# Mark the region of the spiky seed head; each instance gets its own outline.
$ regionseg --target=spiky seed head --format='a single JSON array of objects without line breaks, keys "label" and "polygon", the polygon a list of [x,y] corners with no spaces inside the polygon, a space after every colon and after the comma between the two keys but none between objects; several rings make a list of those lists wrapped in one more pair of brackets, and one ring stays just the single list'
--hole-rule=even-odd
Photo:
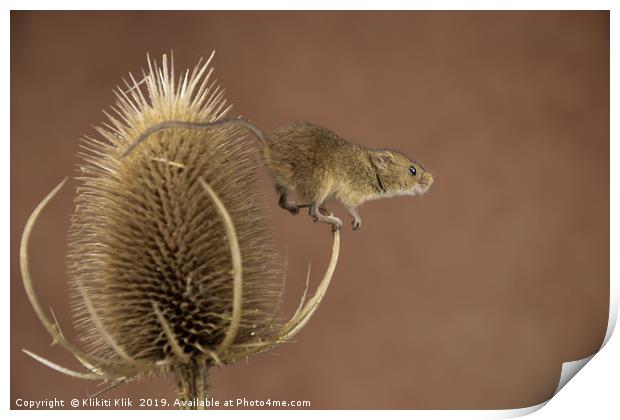
[{"label": "spiky seed head", "polygon": [[[80,180],[69,236],[68,272],[74,293],[75,324],[89,353],[104,359],[119,360],[119,353],[133,360],[161,365],[163,361],[178,360],[178,350],[194,363],[208,365],[219,358],[212,356],[225,337],[233,318],[233,268],[229,241],[221,215],[201,182],[207,183],[226,209],[234,225],[242,260],[242,298],[240,322],[232,344],[247,342],[271,324],[280,291],[281,269],[256,186],[257,161],[250,142],[238,128],[205,130],[173,129],[160,131],[152,135],[127,157],[120,157],[131,142],[149,127],[166,120],[205,122],[221,119],[228,111],[222,90],[211,79],[210,59],[175,80],[174,70],[164,55],[161,66],[148,59],[148,69],[138,81],[133,76],[116,92],[117,102],[107,124],[97,130],[105,141],[86,137],[83,146]],[[226,354],[218,354],[223,363],[228,362]]]}]

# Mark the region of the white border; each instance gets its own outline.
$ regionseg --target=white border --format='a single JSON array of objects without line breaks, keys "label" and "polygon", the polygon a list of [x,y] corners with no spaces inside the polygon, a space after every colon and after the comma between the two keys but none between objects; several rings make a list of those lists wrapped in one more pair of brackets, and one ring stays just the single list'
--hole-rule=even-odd
[{"label": "white border", "polygon": [[[618,15],[613,1],[563,1],[525,0],[517,2],[499,1],[407,1],[384,0],[378,4],[366,1],[344,2],[317,0],[289,4],[282,1],[252,1],[230,0],[217,2],[192,0],[179,0],[168,2],[155,0],[130,2],[117,0],[81,2],[83,1],[57,1],[53,5],[56,10],[97,10],[102,9],[135,10],[202,10],[206,7],[211,10],[262,9],[316,10],[355,9],[377,10],[379,5],[383,10],[524,10],[611,10],[611,134],[610,152],[611,182],[610,210],[612,215],[620,214],[617,191],[619,180],[618,132],[617,121],[612,117],[617,115],[619,93],[616,78],[620,69],[618,65]],[[620,370],[620,345],[617,338],[611,337],[617,319],[618,307],[618,265],[612,256],[618,256],[618,224],[612,216],[610,228],[611,239],[610,248],[611,257],[610,321],[605,339],[605,350],[586,361],[592,360],[583,370],[578,380],[569,382],[563,390],[561,381],[556,392],[562,391],[547,404],[516,410],[462,411],[295,411],[294,416],[305,417],[319,415],[329,417],[353,416],[364,418],[383,416],[409,418],[502,418],[518,416],[537,411],[536,418],[582,419],[586,414],[590,418],[608,418],[613,413],[618,413],[617,393]],[[49,1],[18,1],[10,0],[3,19],[2,44],[6,61],[0,69],[5,85],[10,86],[9,69],[10,23],[9,10],[48,9],[52,6]],[[6,137],[2,143],[4,159],[2,185],[5,198],[9,196],[10,176],[10,96],[7,88],[2,102]],[[288,418],[294,412],[283,410],[279,411],[210,411],[209,416],[223,418],[247,414],[255,418]],[[42,415],[58,418],[75,418],[84,416],[84,412],[76,411],[11,411],[9,415],[21,418]],[[10,265],[9,206],[2,205],[5,237],[2,255],[4,266],[7,271]],[[10,375],[5,371],[1,387],[6,411],[10,406]],[[132,411],[130,416],[167,417],[171,414],[164,411]],[[562,376],[568,377],[584,365],[583,361],[564,364]],[[2,309],[5,331],[9,331],[10,302],[6,302]],[[87,415],[100,418],[109,417],[110,411],[91,411]],[[2,352],[5,362],[9,360],[9,346],[2,346]],[[9,276],[5,276],[5,299],[9,299]],[[545,410],[536,410],[546,405]]]}]

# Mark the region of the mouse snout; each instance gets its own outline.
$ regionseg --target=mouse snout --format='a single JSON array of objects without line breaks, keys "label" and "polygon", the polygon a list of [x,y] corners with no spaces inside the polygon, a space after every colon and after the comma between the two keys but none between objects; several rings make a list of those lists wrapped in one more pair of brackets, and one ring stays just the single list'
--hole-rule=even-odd
[{"label": "mouse snout", "polygon": [[433,184],[434,180],[432,175],[430,172],[426,172],[424,175],[425,182],[429,187]]},{"label": "mouse snout", "polygon": [[423,194],[428,191],[431,186],[432,184],[433,186],[433,174],[432,176],[430,172],[424,172],[420,178],[417,187],[418,193]]}]

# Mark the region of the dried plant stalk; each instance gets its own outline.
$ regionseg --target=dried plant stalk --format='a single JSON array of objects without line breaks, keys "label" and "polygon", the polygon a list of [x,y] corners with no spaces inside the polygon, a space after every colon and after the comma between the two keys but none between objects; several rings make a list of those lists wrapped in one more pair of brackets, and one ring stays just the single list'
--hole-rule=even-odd
[{"label": "dried plant stalk", "polygon": [[202,408],[194,401],[206,398],[207,370],[268,350],[294,336],[308,321],[324,297],[338,259],[340,236],[335,232],[330,264],[314,296],[306,304],[305,295],[292,319],[281,325],[275,320],[281,297],[282,271],[255,183],[256,164],[249,141],[244,140],[241,126],[198,130],[179,128],[155,132],[129,155],[128,146],[143,133],[166,120],[205,122],[220,120],[228,111],[221,89],[211,80],[210,60],[175,80],[174,70],[164,55],[161,68],[151,60],[140,84],[131,75],[125,89],[117,89],[116,117],[108,115],[110,123],[97,129],[105,141],[89,138],[85,141],[78,192],[69,237],[68,269],[76,327],[84,350],[66,341],[55,318],[51,321],[42,309],[33,288],[28,266],[28,239],[39,214],[64,183],[56,187],[35,209],[24,230],[20,252],[22,276],[27,295],[43,325],[56,341],[75,355],[88,372],[78,372],[61,367],[31,352],[26,353],[51,368],[77,378],[112,380],[112,386],[152,374],[175,374],[179,398],[193,403],[190,408]]}]

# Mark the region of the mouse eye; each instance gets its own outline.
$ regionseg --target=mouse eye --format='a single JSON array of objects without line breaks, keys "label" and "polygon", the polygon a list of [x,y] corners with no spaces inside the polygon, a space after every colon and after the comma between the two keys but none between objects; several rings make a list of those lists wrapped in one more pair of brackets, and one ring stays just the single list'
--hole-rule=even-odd
[{"label": "mouse eye", "polygon": [[413,176],[415,176],[417,172],[415,167],[414,166],[410,166],[409,169],[410,174]]}]

